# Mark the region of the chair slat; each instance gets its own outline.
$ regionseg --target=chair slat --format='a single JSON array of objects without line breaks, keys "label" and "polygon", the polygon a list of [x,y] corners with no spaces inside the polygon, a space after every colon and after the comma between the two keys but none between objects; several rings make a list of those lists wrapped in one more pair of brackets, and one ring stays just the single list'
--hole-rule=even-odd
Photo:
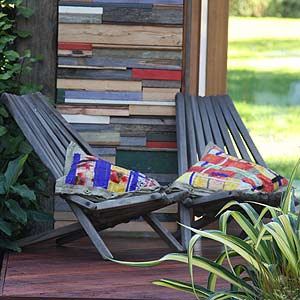
[{"label": "chair slat", "polygon": [[89,144],[83,140],[83,139],[72,127],[59,113],[59,112],[46,101],[44,97],[41,93],[37,93],[42,100],[43,100],[43,104],[45,108],[45,110],[49,113],[61,124],[61,128],[63,128],[65,132],[69,134],[74,140],[86,153],[97,156],[96,152],[95,152]]},{"label": "chair slat", "polygon": [[231,99],[227,94],[224,98],[229,109],[233,119],[240,132],[243,137],[244,140],[255,161],[259,164],[266,167],[265,161],[263,159],[253,141],[248,131],[236,109]]},{"label": "chair slat", "polygon": [[26,120],[30,117],[21,112],[21,111],[17,105],[15,100],[16,96],[8,94],[3,94],[1,98],[5,103],[12,116],[13,116],[18,125],[22,130],[24,134],[27,139],[31,144],[35,151],[46,166],[51,172],[55,178],[60,178],[61,174],[60,170],[59,170],[53,160],[49,160],[47,153],[44,148],[39,141],[39,137],[33,132],[31,127]]},{"label": "chair slat", "polygon": [[185,99],[186,103],[186,122],[187,126],[186,130],[187,130],[188,143],[189,165],[190,166],[194,165],[197,161],[198,160],[196,144],[196,139],[194,126],[192,110],[191,101],[190,97],[186,97]]},{"label": "chair slat", "polygon": [[201,157],[202,153],[203,153],[206,146],[205,139],[204,129],[203,126],[200,116],[200,114],[197,102],[199,97],[193,96],[191,98],[192,109],[194,124],[194,129],[196,137],[196,143],[197,147],[198,157]]},{"label": "chair slat", "polygon": [[39,109],[40,114],[49,125],[56,135],[65,149],[66,150],[71,140],[72,139],[68,138],[68,135],[64,133],[64,132],[61,128],[60,124],[57,122],[55,122],[55,119],[51,117],[51,115],[45,111],[41,102],[39,99],[33,98],[33,102]]},{"label": "chair slat", "polygon": [[48,140],[48,142],[62,164],[64,164],[66,149],[59,139],[57,138],[56,134],[43,117],[41,113],[41,110],[31,101],[32,94],[31,96],[30,94],[29,99],[25,97],[20,97],[20,101],[24,102],[28,108],[36,118],[40,125],[41,125],[40,129],[43,133],[44,137]]},{"label": "chair slat", "polygon": [[211,127],[208,116],[207,117],[207,112],[205,104],[203,100],[203,97],[199,97],[198,100],[198,102],[199,110],[202,121],[205,137],[205,142],[206,146],[209,142],[214,142],[213,136],[212,134]]},{"label": "chair slat", "polygon": [[217,122],[218,120],[220,130],[223,137],[224,142],[228,152],[228,154],[235,156],[237,156],[231,137],[228,131],[227,125],[226,123],[220,107],[219,104],[217,97],[213,96],[215,97],[211,97],[211,98],[214,103],[214,109],[216,114]]},{"label": "chair slat", "polygon": [[179,92],[176,96],[176,126],[177,137],[178,159],[178,169],[179,175],[182,175],[188,169],[187,148],[186,122],[185,115],[185,104],[183,95]]},{"label": "chair slat", "polygon": [[47,160],[52,161],[59,173],[62,174],[63,168],[63,164],[61,159],[62,155],[54,144],[53,140],[51,139],[49,135],[43,127],[43,125],[38,119],[36,113],[33,112],[24,100],[20,97],[16,97],[15,102],[18,108],[23,112],[26,117],[26,121],[29,125],[34,134],[38,137],[38,142],[42,147],[47,155]]},{"label": "chair slat", "polygon": [[226,100],[223,96],[219,98],[219,103],[225,119],[228,127],[237,147],[242,158],[249,161],[251,160],[251,158],[245,146],[244,142],[236,125],[233,119],[228,106],[227,105]]},{"label": "chair slat", "polygon": [[224,150],[224,143],[221,134],[218,122],[217,121],[214,108],[212,103],[213,99],[211,97],[207,96],[206,95],[203,100],[205,104],[207,112],[207,114],[211,127],[214,139],[215,144],[217,145]]}]

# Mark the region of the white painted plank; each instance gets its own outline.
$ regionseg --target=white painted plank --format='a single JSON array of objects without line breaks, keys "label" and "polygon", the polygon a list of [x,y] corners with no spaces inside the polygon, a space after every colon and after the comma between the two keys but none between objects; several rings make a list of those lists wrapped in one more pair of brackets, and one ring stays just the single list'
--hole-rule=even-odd
[{"label": "white painted plank", "polygon": [[62,116],[64,117],[67,122],[72,123],[92,124],[109,124],[110,122],[110,117],[108,116],[101,116],[83,115],[71,115],[63,114]]},{"label": "white painted plank", "polygon": [[103,14],[103,8],[101,7],[87,7],[69,6],[59,6],[59,13],[62,14],[94,14],[92,15],[99,14]]}]

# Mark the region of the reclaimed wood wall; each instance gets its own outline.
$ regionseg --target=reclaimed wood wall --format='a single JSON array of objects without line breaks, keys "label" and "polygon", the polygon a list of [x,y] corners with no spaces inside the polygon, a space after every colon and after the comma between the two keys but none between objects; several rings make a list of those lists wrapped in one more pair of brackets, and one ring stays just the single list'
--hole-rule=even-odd
[{"label": "reclaimed wood wall", "polygon": [[[63,115],[97,151],[101,157],[121,166],[138,170],[155,178],[163,184],[172,182],[177,176],[177,160],[175,122],[175,94],[181,89],[182,62],[183,0],[60,0],[59,5],[58,64],[58,75],[57,84],[58,90],[57,107]],[[59,226],[74,219],[62,202],[56,200],[56,218]],[[171,223],[168,229],[175,230],[175,225],[177,207],[170,207],[159,212],[161,220]]]}]

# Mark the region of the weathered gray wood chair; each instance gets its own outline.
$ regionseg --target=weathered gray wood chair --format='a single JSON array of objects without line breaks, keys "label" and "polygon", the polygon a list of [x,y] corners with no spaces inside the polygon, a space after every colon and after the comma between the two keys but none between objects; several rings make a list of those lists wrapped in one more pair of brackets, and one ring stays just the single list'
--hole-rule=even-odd
[{"label": "weathered gray wood chair", "polygon": [[[247,129],[241,119],[231,99],[228,95],[199,97],[193,96],[185,96],[179,92],[176,97],[177,132],[178,150],[178,164],[179,176],[187,171],[189,167],[196,163],[202,155],[207,144],[212,142],[220,147],[229,154],[235,156],[266,166],[264,161],[251,138]],[[197,228],[203,227],[216,220],[216,215],[223,205],[231,200],[244,201],[257,201],[274,205],[279,205],[282,196],[282,192],[248,194],[236,191],[208,193],[206,197],[188,198],[181,203],[180,208],[180,215],[181,223]],[[181,238],[183,246],[187,246],[191,236],[191,231],[181,227]],[[195,221],[193,216],[203,216],[199,220]],[[257,206],[258,211],[261,208]]]},{"label": "weathered gray wood chair", "polygon": [[[103,258],[112,257],[111,253],[100,236],[98,231],[109,228],[121,223],[127,222],[136,217],[143,216],[144,220],[172,247],[179,251],[183,250],[182,246],[178,242],[173,236],[159,221],[151,212],[155,210],[177,202],[187,196],[187,192],[179,192],[168,194],[161,192],[153,192],[155,193],[129,197],[118,200],[108,200],[100,202],[94,202],[92,197],[88,197],[76,195],[61,195],[61,197],[67,201],[78,220],[77,223],[42,234],[20,240],[18,245],[23,246],[55,238],[60,245],[77,239],[87,234]],[[8,109],[29,142],[42,161],[56,179],[62,176],[63,172],[66,149],[71,141],[75,142],[88,154],[95,155],[92,149],[64,119],[54,107],[50,105],[41,93],[37,93],[21,96],[6,93],[1,95],[1,101]]]}]

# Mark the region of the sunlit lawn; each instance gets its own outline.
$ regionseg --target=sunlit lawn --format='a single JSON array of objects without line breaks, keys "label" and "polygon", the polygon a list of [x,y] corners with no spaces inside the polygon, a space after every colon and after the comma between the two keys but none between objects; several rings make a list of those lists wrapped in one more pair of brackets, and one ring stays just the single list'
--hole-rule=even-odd
[{"label": "sunlit lawn", "polygon": [[228,68],[228,92],[234,100],[238,110],[268,165],[283,175],[288,176],[300,155],[300,29],[300,20],[294,19],[259,18],[230,18],[229,35]]}]

